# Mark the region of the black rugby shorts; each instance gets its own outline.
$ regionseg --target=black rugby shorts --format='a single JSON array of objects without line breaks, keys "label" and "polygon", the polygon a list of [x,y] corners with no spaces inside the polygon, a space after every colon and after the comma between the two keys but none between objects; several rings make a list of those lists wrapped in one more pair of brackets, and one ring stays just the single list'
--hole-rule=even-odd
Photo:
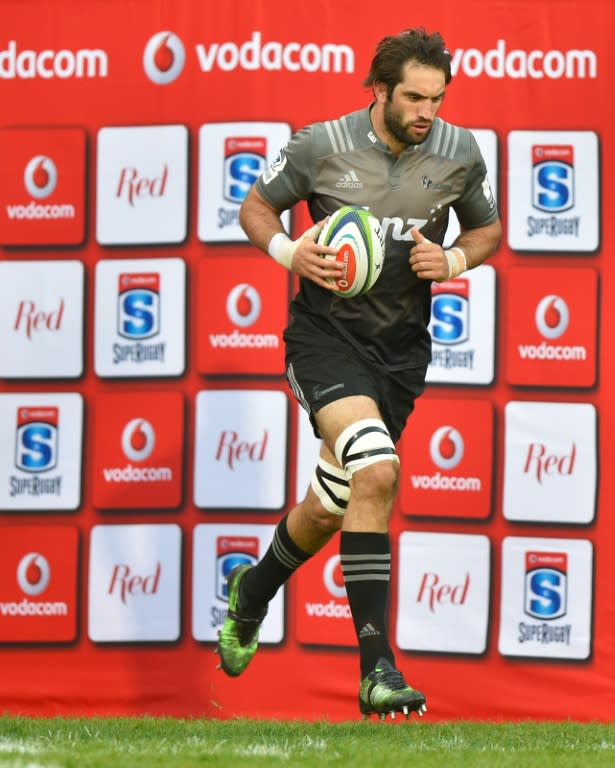
[{"label": "black rugby shorts", "polygon": [[345,397],[359,395],[367,396],[375,401],[394,443],[398,441],[416,400],[424,391],[427,366],[393,372],[360,356],[351,344],[338,336],[325,332],[308,320],[296,318],[285,332],[287,377],[294,395],[309,415],[316,437],[320,437],[314,415],[323,406]]}]

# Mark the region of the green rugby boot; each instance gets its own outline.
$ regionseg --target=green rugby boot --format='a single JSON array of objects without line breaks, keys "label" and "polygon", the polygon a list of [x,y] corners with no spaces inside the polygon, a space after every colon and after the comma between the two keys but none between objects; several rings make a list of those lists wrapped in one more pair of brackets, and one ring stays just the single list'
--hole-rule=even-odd
[{"label": "green rugby boot", "polygon": [[388,713],[393,720],[397,711],[403,713],[407,720],[411,711],[416,711],[420,717],[427,711],[425,695],[409,686],[405,681],[401,673],[385,658],[380,658],[373,670],[361,681],[359,695],[359,708],[365,719],[371,714],[378,714],[383,721]]},{"label": "green rugby boot", "polygon": [[248,565],[242,565],[233,569],[229,575],[227,582],[228,588],[228,611],[222,627],[218,634],[218,645],[216,649],[220,656],[220,668],[228,675],[232,677],[239,676],[246,668],[257,650],[259,628],[266,615],[266,611],[258,618],[253,618],[245,614],[239,600],[239,590],[241,581],[246,572],[254,566]]}]

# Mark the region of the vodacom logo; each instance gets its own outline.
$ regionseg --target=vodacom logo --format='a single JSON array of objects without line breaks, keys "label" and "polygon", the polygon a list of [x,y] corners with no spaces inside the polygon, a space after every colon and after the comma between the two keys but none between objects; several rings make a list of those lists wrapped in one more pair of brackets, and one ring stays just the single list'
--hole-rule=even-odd
[{"label": "vodacom logo", "polygon": [[464,451],[464,442],[460,433],[456,428],[447,425],[439,428],[433,433],[430,443],[430,454],[433,461],[440,469],[449,470],[457,466],[463,457]]},{"label": "vodacom logo", "polygon": [[42,555],[36,552],[30,552],[23,557],[18,564],[17,573],[17,580],[20,587],[24,593],[31,596],[35,596],[44,592],[48,585],[50,580],[50,567],[46,558]]},{"label": "vodacom logo", "polygon": [[259,317],[261,312],[261,299],[257,290],[249,284],[245,283],[241,283],[234,287],[230,292],[227,298],[226,307],[227,313],[231,321],[236,325],[242,327],[246,327],[255,323]]},{"label": "vodacom logo", "polygon": [[549,339],[554,339],[560,337],[567,329],[569,322],[569,310],[567,304],[561,297],[552,294],[546,296],[538,303],[535,314],[535,320],[537,328],[543,337]]},{"label": "vodacom logo", "polygon": [[341,599],[346,597],[346,590],[339,555],[334,555],[327,560],[323,570],[323,581],[329,593],[335,598]]},{"label": "vodacom logo", "polygon": [[185,64],[185,48],[180,38],[171,31],[162,31],[153,35],[146,44],[143,56],[143,64],[146,74],[154,83],[163,85],[173,82],[181,73]]},{"label": "vodacom logo", "polygon": [[58,176],[56,165],[49,157],[42,155],[37,155],[28,162],[24,171],[24,184],[30,196],[36,199],[40,199],[45,198],[52,194],[57,184]]},{"label": "vodacom logo", "polygon": [[155,432],[151,424],[147,420],[140,418],[135,418],[128,422],[124,428],[121,440],[122,449],[127,458],[133,461],[145,461],[151,454],[154,448],[156,440]]}]

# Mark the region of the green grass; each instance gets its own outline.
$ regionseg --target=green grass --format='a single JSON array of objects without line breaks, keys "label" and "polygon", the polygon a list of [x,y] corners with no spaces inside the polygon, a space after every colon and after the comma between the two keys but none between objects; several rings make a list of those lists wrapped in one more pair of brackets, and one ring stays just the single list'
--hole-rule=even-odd
[{"label": "green grass", "polygon": [[414,765],[424,768],[505,768],[575,768],[615,766],[615,724],[543,723],[493,724],[461,722],[440,724],[414,720],[381,723],[377,721],[338,724],[239,720],[184,720],[168,718],[63,718],[43,719],[3,716],[0,720],[0,767],[6,768],[191,768],[201,766],[215,766],[233,768],[290,766],[294,767],[397,768]]}]

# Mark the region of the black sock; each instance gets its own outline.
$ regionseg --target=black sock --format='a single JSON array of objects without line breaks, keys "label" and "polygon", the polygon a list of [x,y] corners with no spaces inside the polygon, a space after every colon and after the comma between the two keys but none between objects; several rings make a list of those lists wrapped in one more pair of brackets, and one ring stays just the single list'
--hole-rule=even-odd
[{"label": "black sock", "polygon": [[267,605],[276,594],[278,590],[301,565],[312,556],[299,548],[290,537],[287,527],[287,515],[276,526],[271,544],[258,564],[246,573],[241,582],[240,589],[240,602],[243,608],[253,617],[260,617],[266,609]]},{"label": "black sock", "polygon": [[394,657],[388,641],[387,622],[391,560],[390,540],[388,534],[342,531],[340,545],[341,564],[348,598],[359,646],[362,679],[372,670],[380,657],[384,657],[394,664]]}]

